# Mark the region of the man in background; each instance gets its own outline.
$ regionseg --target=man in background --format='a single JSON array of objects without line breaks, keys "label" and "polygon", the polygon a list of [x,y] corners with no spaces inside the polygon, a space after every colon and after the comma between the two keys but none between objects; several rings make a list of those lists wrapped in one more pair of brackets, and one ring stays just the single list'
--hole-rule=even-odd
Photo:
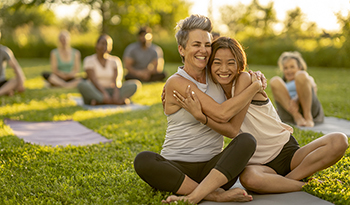
[{"label": "man in background", "polygon": [[138,33],[138,42],[133,43],[127,46],[124,52],[123,59],[124,66],[128,70],[128,74],[125,76],[125,80],[133,79],[137,79],[144,82],[162,81],[166,76],[163,71],[164,65],[163,53],[162,49],[158,46],[152,43],[153,37],[150,28],[146,27],[142,27]]}]

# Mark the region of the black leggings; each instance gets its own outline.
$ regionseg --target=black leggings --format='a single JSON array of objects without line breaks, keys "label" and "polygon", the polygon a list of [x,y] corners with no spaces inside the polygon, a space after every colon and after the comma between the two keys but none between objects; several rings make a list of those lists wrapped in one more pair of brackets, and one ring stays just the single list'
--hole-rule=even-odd
[{"label": "black leggings", "polygon": [[208,174],[214,168],[221,172],[227,177],[228,181],[229,182],[221,187],[226,190],[230,189],[237,180],[239,175],[243,170],[256,149],[256,140],[251,134],[243,133],[233,139],[227,147],[222,152],[206,162],[185,162],[168,160],[156,153],[148,151],[141,152],[136,157],[134,161],[134,167],[137,174],[152,187],[159,190],[176,193],[182,184],[186,175],[199,184]]}]

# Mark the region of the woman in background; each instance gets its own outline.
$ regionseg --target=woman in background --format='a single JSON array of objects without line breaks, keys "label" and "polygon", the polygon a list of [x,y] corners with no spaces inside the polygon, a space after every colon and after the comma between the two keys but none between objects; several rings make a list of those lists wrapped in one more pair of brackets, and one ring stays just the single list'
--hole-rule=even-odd
[{"label": "woman in background", "polygon": [[279,58],[278,63],[280,69],[283,73],[283,78],[276,76],[271,79],[270,82],[271,89],[275,100],[279,116],[283,122],[292,123],[300,126],[313,127],[315,123],[322,123],[324,120],[324,114],[322,106],[317,97],[317,86],[313,77],[308,74],[306,70],[307,68],[306,64],[299,52],[283,52]]},{"label": "woman in background", "polygon": [[80,78],[77,78],[76,75],[80,69],[81,61],[80,52],[76,49],[72,48],[70,45],[70,35],[68,31],[61,31],[58,38],[58,48],[51,51],[50,59],[52,72],[43,72],[42,75],[52,86],[56,87],[69,88],[75,88],[80,81]]},{"label": "woman in background", "polygon": [[127,104],[131,101],[129,99],[141,86],[141,82],[137,80],[129,80],[123,83],[122,84],[123,74],[123,68],[122,63],[119,57],[110,55],[113,45],[113,40],[109,35],[103,34],[98,38],[95,49],[96,53],[85,58],[83,63],[83,67],[87,75],[87,80],[83,80],[79,83],[78,88],[84,99],[84,103],[89,105],[106,104],[114,104],[118,105]]}]

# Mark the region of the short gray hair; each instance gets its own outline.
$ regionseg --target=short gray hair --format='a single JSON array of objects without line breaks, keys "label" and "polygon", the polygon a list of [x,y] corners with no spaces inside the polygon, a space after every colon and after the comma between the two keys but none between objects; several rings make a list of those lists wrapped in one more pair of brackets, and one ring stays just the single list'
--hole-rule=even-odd
[{"label": "short gray hair", "polygon": [[206,31],[210,33],[212,29],[212,25],[210,19],[207,17],[202,15],[196,14],[195,14],[182,20],[177,23],[176,29],[178,30],[176,34],[175,35],[178,45],[180,45],[184,48],[186,48],[186,45],[188,40],[189,32],[196,29],[200,29]]},{"label": "short gray hair", "polygon": [[293,52],[283,52],[279,58],[278,61],[278,65],[281,71],[283,71],[283,64],[285,60],[290,59],[295,59],[297,61],[298,67],[302,70],[307,70],[307,65],[306,63],[299,52],[295,51]]}]

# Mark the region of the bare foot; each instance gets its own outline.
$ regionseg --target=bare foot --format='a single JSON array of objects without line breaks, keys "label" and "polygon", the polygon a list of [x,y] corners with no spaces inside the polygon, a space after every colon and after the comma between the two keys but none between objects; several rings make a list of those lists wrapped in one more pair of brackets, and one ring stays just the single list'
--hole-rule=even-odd
[{"label": "bare foot", "polygon": [[[254,198],[250,195],[244,190],[240,188],[233,188],[235,189],[230,189],[226,191],[223,191],[217,190],[216,202],[246,202],[254,200],[252,199]],[[162,200],[162,203],[169,203],[177,201],[182,201],[194,204],[199,203],[196,201],[192,201],[189,196],[182,196],[170,195],[166,200]]]},{"label": "bare foot", "polygon": [[306,121],[302,115],[298,112],[294,113],[292,115],[295,122],[297,126],[304,126],[306,125]]},{"label": "bare foot", "polygon": [[11,90],[7,92],[7,95],[11,97],[14,95],[14,90]]},{"label": "bare foot", "polygon": [[314,124],[313,120],[306,120],[306,122],[304,126],[307,127],[314,127]]},{"label": "bare foot", "polygon": [[185,196],[181,196],[171,195],[172,196],[168,196],[166,200],[162,200],[162,203],[166,203],[168,204],[172,202],[181,201],[188,201]]},{"label": "bare foot", "polygon": [[218,198],[218,202],[246,202],[254,200],[252,199],[254,198],[250,195],[244,190],[240,188],[233,188],[235,189],[230,189],[221,193],[220,194]]},{"label": "bare foot", "polygon": [[90,105],[95,106],[97,103],[95,99],[91,100],[91,101]]}]

